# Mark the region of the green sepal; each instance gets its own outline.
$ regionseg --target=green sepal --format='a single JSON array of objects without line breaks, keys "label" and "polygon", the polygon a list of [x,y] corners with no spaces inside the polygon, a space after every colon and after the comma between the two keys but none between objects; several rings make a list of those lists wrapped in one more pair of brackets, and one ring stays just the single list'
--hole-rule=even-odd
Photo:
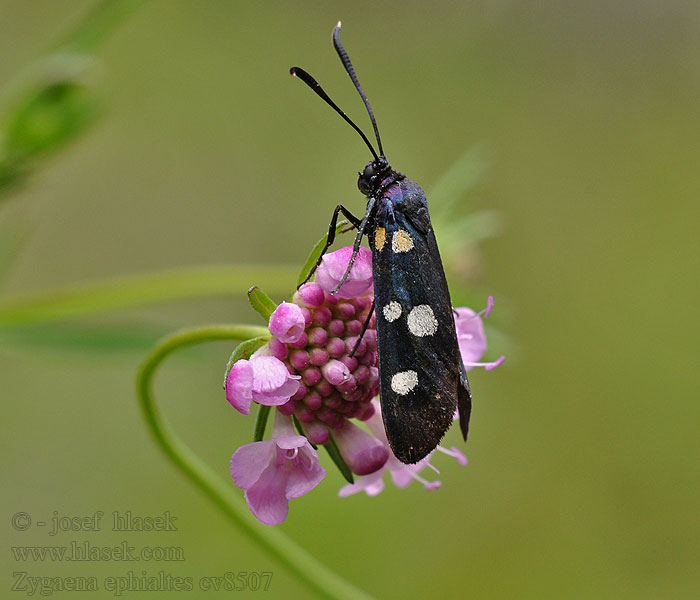
[{"label": "green sepal", "polygon": [[266,405],[259,405],[259,408],[257,416],[255,425],[253,441],[258,442],[263,440],[265,430],[271,407]]},{"label": "green sepal", "polygon": [[[297,282],[297,286],[301,285],[305,280],[318,261],[326,244],[328,238],[328,234],[326,234],[315,245],[302,268]],[[342,220],[337,224],[335,232],[337,234],[342,233],[352,227],[347,220]]]},{"label": "green sepal", "polygon": [[253,309],[264,319],[266,323],[269,321],[270,317],[277,307],[273,300],[258,287],[253,285],[248,291],[248,299]]},{"label": "green sepal", "polygon": [[324,446],[329,455],[338,468],[342,475],[348,483],[353,484],[354,480],[353,474],[347,464],[344,460],[331,433],[328,443],[324,444]]},{"label": "green sepal", "polygon": [[269,341],[270,336],[260,336],[242,342],[236,346],[227,363],[223,386],[225,390],[228,375],[234,363],[241,359],[247,359],[259,348]]}]

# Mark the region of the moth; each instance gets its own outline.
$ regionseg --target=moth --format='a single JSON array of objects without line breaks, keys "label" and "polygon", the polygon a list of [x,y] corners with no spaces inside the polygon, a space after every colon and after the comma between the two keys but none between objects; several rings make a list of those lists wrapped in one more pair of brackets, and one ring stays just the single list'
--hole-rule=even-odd
[{"label": "moth", "polygon": [[324,254],[334,242],[338,217],[342,214],[357,230],[352,258],[337,290],[347,278],[363,239],[367,237],[372,252],[382,417],[389,443],[395,456],[403,463],[412,464],[424,458],[435,449],[458,413],[461,432],[466,442],[472,401],[469,383],[460,355],[450,294],[430,218],[425,194],[419,185],[391,167],[384,153],[375,117],[367,97],[360,84],[350,59],[339,39],[341,22],[333,29],[332,39],[335,50],[364,103],[374,130],[378,152],[359,127],[336,105],[312,76],[299,67],[293,67],[289,72],[300,79],[337,112],[362,138],[374,157],[359,174],[358,189],[368,198],[363,218],[358,218],[342,205],[338,205],[333,212]]}]

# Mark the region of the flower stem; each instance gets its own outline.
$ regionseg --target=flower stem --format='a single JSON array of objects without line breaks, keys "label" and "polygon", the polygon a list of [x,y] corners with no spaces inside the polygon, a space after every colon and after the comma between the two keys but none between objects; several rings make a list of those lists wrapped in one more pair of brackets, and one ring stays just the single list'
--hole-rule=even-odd
[{"label": "flower stem", "polygon": [[263,526],[251,515],[243,501],[232,493],[232,489],[178,437],[156,407],[152,391],[152,380],[157,369],[167,356],[175,351],[188,346],[218,340],[234,340],[241,341],[268,333],[266,328],[240,325],[212,325],[182,330],[164,338],[155,346],[140,367],[137,379],[137,393],[147,424],[156,441],[172,461],[243,531],[276,558],[300,579],[324,597],[341,600],[369,600],[370,597],[318,561],[279,530]]}]

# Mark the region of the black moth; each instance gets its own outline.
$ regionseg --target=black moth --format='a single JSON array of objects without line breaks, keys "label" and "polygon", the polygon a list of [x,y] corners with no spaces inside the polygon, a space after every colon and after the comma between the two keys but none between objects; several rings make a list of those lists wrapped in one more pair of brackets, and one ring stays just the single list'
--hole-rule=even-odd
[{"label": "black moth", "polygon": [[380,399],[385,430],[394,455],[405,464],[417,463],[435,449],[451,424],[458,408],[461,432],[466,441],[471,407],[471,395],[468,380],[459,352],[450,295],[430,219],[425,194],[417,184],[392,168],[385,157],[373,112],[348,56],[339,39],[340,23],[333,30],[333,45],[363,101],[371,119],[379,151],[378,155],[365,135],[328,96],[314,78],[301,68],[293,67],[290,74],[298,77],[337,112],[358,132],[372,153],[373,159],[359,175],[358,188],[368,198],[364,218],[359,219],[339,204],[333,213],[324,254],[334,241],[338,216],[342,213],[357,230],[352,258],[339,287],[347,278],[364,236],[368,237],[372,252],[380,380]]}]

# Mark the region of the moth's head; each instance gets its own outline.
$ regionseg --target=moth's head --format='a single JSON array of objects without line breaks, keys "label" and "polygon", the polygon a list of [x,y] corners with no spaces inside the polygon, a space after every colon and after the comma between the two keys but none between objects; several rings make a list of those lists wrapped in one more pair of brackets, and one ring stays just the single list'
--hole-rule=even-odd
[{"label": "moth's head", "polygon": [[382,181],[391,170],[388,160],[383,155],[378,158],[373,160],[366,165],[363,172],[358,173],[358,188],[364,195],[369,196],[378,189]]}]

